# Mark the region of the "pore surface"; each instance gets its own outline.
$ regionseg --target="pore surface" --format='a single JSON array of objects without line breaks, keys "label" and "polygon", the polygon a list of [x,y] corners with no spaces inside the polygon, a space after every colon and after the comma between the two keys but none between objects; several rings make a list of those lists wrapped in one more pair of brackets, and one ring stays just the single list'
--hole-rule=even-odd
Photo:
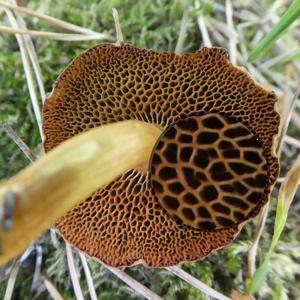
[{"label": "pore surface", "polygon": [[[134,119],[156,124],[163,129],[191,116],[213,113],[227,117],[227,122],[231,118],[243,126],[260,141],[259,157],[263,154],[266,165],[266,185],[264,190],[267,195],[278,173],[278,160],[272,155],[273,139],[278,130],[279,118],[273,107],[276,100],[274,93],[265,90],[254,82],[247,73],[231,65],[228,61],[226,51],[218,48],[205,48],[195,53],[180,56],[167,52],[159,53],[152,51],[139,49],[126,44],[119,47],[112,45],[102,45],[91,49],[77,57],[58,79],[52,93],[46,101],[43,114],[44,147],[47,152],[68,138],[96,126],[123,120]],[[111,266],[126,266],[139,262],[152,267],[168,266],[181,262],[199,259],[207,255],[214,249],[219,248],[231,242],[240,229],[235,220],[231,226],[203,230],[182,224],[178,224],[160,204],[152,189],[146,164],[144,170],[141,168],[129,171],[103,189],[97,191],[58,221],[56,227],[66,240],[81,250]],[[255,216],[268,197],[260,197],[256,202],[249,215],[242,213],[248,218]],[[214,223],[217,227],[222,224]]]}]

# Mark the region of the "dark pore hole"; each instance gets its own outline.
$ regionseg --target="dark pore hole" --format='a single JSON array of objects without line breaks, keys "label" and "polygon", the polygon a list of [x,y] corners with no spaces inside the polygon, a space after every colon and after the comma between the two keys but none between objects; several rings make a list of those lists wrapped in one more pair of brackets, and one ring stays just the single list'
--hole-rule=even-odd
[{"label": "dark pore hole", "polygon": [[191,132],[194,132],[198,130],[198,125],[197,121],[193,118],[187,118],[189,119],[181,120],[176,124],[180,129]]},{"label": "dark pore hole", "polygon": [[212,205],[212,207],[215,211],[223,214],[230,215],[230,209],[226,206],[225,206],[220,203],[216,203]]},{"label": "dark pore hole", "polygon": [[164,196],[163,199],[163,201],[166,207],[173,210],[176,210],[179,206],[180,205],[177,199],[173,197],[169,196]]},{"label": "dark pore hole", "polygon": [[190,208],[183,208],[182,212],[185,217],[190,220],[193,221],[195,220],[195,216],[193,212]]},{"label": "dark pore hole", "polygon": [[230,205],[234,206],[238,208],[245,209],[245,210],[249,208],[248,204],[247,204],[242,200],[236,197],[230,196],[224,196],[222,200]]},{"label": "dark pore hole", "polygon": [[219,137],[219,135],[217,133],[213,132],[201,132],[197,137],[197,143],[200,144],[210,144],[215,142]]},{"label": "dark pore hole", "polygon": [[199,207],[198,210],[198,214],[200,217],[207,218],[211,218],[211,215],[209,211],[204,207]]},{"label": "dark pore hole", "polygon": [[166,180],[174,178],[178,177],[177,176],[176,170],[173,168],[167,167],[162,168],[159,172],[159,176],[162,180]]},{"label": "dark pore hole", "polygon": [[188,193],[184,195],[183,199],[185,203],[192,205],[198,204],[199,202],[197,198],[192,194],[190,193]]},{"label": "dark pore hole", "polygon": [[260,165],[259,164],[263,161],[257,152],[253,151],[245,151],[244,154],[244,159],[252,163]]},{"label": "dark pore hole", "polygon": [[196,189],[201,183],[197,177],[193,169],[191,168],[183,167],[185,168],[182,168],[183,173],[186,183],[192,188]]},{"label": "dark pore hole", "polygon": [[220,119],[218,117],[214,116],[210,116],[206,118],[202,121],[202,123],[203,125],[208,128],[213,129],[222,129],[224,125]]},{"label": "dark pore hole", "polygon": [[193,152],[193,148],[191,147],[183,147],[180,151],[180,160],[186,162],[188,162],[190,159]]},{"label": "dark pore hole", "polygon": [[198,149],[194,158],[194,164],[199,167],[202,168],[206,168],[208,166],[209,162],[208,155],[206,151],[201,149]]},{"label": "dark pore hole", "polygon": [[163,155],[169,163],[177,163],[177,158],[178,146],[176,144],[172,143],[169,143],[163,153]]},{"label": "dark pore hole", "polygon": [[216,225],[214,223],[207,221],[200,221],[198,224],[199,228],[201,228],[207,230],[212,230],[216,228]]},{"label": "dark pore hole", "polygon": [[234,138],[246,136],[250,134],[249,130],[245,129],[247,128],[239,127],[235,127],[237,128],[231,128],[226,130],[224,134],[226,136],[230,138]]},{"label": "dark pore hole", "polygon": [[176,183],[172,183],[168,185],[169,190],[173,193],[175,194],[179,194],[184,191],[184,188],[180,182],[174,182]]},{"label": "dark pore hole", "polygon": [[219,217],[216,218],[218,222],[221,226],[227,227],[228,225],[228,227],[233,225],[234,223],[233,221],[224,217],[217,216]]},{"label": "dark pore hole", "polygon": [[200,194],[203,200],[207,202],[213,201],[214,200],[218,197],[218,193],[217,189],[213,186],[211,185],[207,185],[209,186],[205,186],[201,189]]}]

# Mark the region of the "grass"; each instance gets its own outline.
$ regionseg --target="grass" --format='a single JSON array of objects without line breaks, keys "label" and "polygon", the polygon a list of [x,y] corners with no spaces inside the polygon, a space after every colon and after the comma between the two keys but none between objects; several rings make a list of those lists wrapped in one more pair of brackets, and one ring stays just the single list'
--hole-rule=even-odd
[{"label": "grass", "polygon": [[[270,31],[278,18],[285,10],[285,0],[262,25],[261,21],[272,9],[271,1],[259,1],[254,8],[253,1],[233,1],[233,27],[238,33],[238,44],[229,43],[231,32],[227,32],[226,10],[223,1],[200,1],[200,7],[195,9],[192,1],[171,1],[163,0],[149,1],[117,0],[96,2],[91,0],[86,1],[70,0],[41,1],[32,0],[27,2],[29,7],[66,21],[100,32],[106,32],[115,35],[111,8],[117,8],[125,41],[133,43],[137,47],[174,51],[177,43],[183,11],[189,5],[186,28],[187,32],[183,45],[183,52],[196,51],[203,43],[197,21],[200,12],[213,45],[236,49],[237,64],[246,66],[257,80],[275,90],[280,97],[280,102],[284,108],[296,90],[300,74],[298,53],[288,54],[289,50],[299,48],[299,21],[281,36],[277,43],[252,64],[246,62],[249,52],[266,33]],[[19,50],[14,36],[0,35],[0,123],[11,125],[17,133],[35,153],[39,153],[38,146],[41,142],[31,106]],[[299,219],[300,207],[299,201],[292,204],[284,233],[275,250],[270,255],[271,263],[268,277],[259,290],[260,299],[296,299],[300,297],[300,292],[296,283],[300,277],[299,265],[300,223]],[[256,221],[245,227],[236,241],[229,247],[214,253],[203,261],[185,264],[182,268],[203,282],[213,286],[217,290],[229,296],[232,289],[244,291],[247,266],[247,252],[253,238]],[[46,91],[50,93],[53,82],[71,60],[82,51],[95,45],[96,41],[72,42],[60,42],[35,37],[34,41],[41,66]],[[127,270],[128,274],[165,299],[208,299],[205,295],[165,270],[149,270],[138,266]],[[47,233],[36,242],[43,248],[43,263],[40,270],[54,285],[65,299],[75,299],[68,268],[63,241],[59,238],[60,246],[56,249]],[[108,270],[93,260],[88,260],[97,294],[103,299],[143,299],[139,295],[119,280]],[[0,179],[8,178],[28,164],[28,160],[2,130],[0,140]],[[14,298],[32,299],[31,285],[36,261],[36,252],[32,252],[30,256],[21,264],[14,291]],[[270,205],[270,209],[258,250],[258,258],[262,262],[267,252],[273,236],[277,194],[279,185],[276,185]],[[284,144],[281,160],[281,176],[285,176],[299,153],[299,148],[289,144]],[[299,139],[299,123],[300,105],[296,103],[291,124],[287,132],[289,136]],[[53,31],[57,29],[45,22],[30,17],[26,19],[28,28],[34,30]],[[75,253],[75,263],[80,275],[80,283],[85,299],[89,293],[79,256]],[[0,295],[4,295],[7,282],[8,268],[3,274],[0,286]],[[36,299],[51,299],[48,292],[42,290]],[[271,60],[284,54],[284,57],[269,67]],[[264,69],[260,67],[263,63],[268,66]],[[0,13],[5,24],[4,15]]]}]

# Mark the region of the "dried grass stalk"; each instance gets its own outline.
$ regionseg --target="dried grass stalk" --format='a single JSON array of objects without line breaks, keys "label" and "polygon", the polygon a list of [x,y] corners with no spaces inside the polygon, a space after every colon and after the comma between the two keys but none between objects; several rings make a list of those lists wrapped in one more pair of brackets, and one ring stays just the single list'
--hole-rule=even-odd
[{"label": "dried grass stalk", "polygon": [[86,279],[89,291],[90,297],[91,300],[97,300],[97,297],[94,285],[93,280],[85,255],[80,252],[78,252],[81,260],[82,264]]},{"label": "dried grass stalk", "polygon": [[47,290],[54,300],[63,300],[63,298],[60,294],[56,288],[47,278],[43,276],[43,282]]},{"label": "dried grass stalk", "polygon": [[4,26],[0,26],[0,32],[4,33],[13,34],[28,35],[41,37],[46,38],[51,40],[70,41],[75,41],[96,40],[112,40],[108,35],[99,33],[91,34],[77,34],[59,33],[51,32],[37,31],[25,29],[15,28]]},{"label": "dried grass stalk", "polygon": [[82,292],[77,273],[74,261],[74,259],[71,246],[66,242],[66,251],[68,266],[70,273],[72,283],[75,295],[77,300],[84,300],[83,292]]},{"label": "dried grass stalk", "polygon": [[136,292],[142,295],[145,299],[152,300],[163,300],[163,299],[147,288],[138,282],[130,276],[123,271],[116,268],[108,267],[108,269],[129,286]]},{"label": "dried grass stalk", "polygon": [[[98,34],[98,33],[92,30],[75,25],[55,18],[50,16],[35,12],[35,11],[6,2],[7,1],[0,0],[0,6],[22,13],[23,13],[32,17],[36,17],[49,23],[53,25],[64,29],[83,34]],[[110,38],[112,38],[111,35]]]},{"label": "dried grass stalk", "polygon": [[31,162],[37,159],[35,155],[31,150],[17,134],[12,128],[10,125],[6,124],[2,127],[5,132],[9,138],[11,138],[19,148],[24,154]]},{"label": "dried grass stalk", "polygon": [[[43,82],[41,70],[36,52],[35,47],[29,34],[24,36],[24,41],[27,53],[28,53],[32,66],[39,89],[41,99],[44,101],[46,97],[45,88]],[[20,28],[27,30],[26,24],[22,16],[17,11],[13,11],[16,17],[17,22]],[[12,4],[17,5],[16,1],[15,0],[11,0]]]},{"label": "dried grass stalk", "polygon": [[227,296],[223,295],[217,291],[205,284],[200,281],[177,266],[172,266],[174,267],[167,267],[166,269],[172,273],[188,283],[196,288],[201,291],[208,295],[214,299],[223,300],[231,300]]},{"label": "dried grass stalk", "polygon": [[[18,34],[16,34],[16,38],[19,46],[22,61],[26,78],[30,96],[31,101],[35,116],[38,126],[40,135],[42,135],[41,115],[40,111],[40,107],[36,91],[36,88],[34,80],[32,73],[29,57],[28,55],[23,37]],[[18,24],[16,19],[13,13],[9,9],[5,9],[8,18],[13,28],[10,29],[14,30],[18,30]]]}]

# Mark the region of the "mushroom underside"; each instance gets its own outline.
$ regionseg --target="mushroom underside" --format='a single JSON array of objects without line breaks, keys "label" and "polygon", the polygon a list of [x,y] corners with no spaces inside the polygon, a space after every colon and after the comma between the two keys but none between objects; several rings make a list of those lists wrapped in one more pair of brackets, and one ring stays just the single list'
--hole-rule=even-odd
[{"label": "mushroom underside", "polygon": [[[204,48],[194,53],[180,56],[167,52],[160,53],[136,48],[127,44],[118,47],[108,44],[95,47],[78,56],[58,79],[52,93],[46,101],[43,113],[43,130],[45,137],[44,147],[47,152],[68,138],[97,126],[129,119],[139,120],[160,126],[164,131],[154,148],[150,166],[146,163],[144,168],[130,170],[104,188],[97,191],[58,221],[56,227],[66,240],[85,253],[115,267],[126,266],[139,262],[151,267],[167,266],[199,259],[207,255],[213,250],[224,246],[232,241],[244,223],[256,215],[267,201],[271,188],[278,174],[278,160],[273,154],[274,140],[279,124],[279,116],[274,108],[276,96],[255,83],[246,72],[230,64],[225,50],[218,48]],[[175,177],[169,178],[169,173],[162,172],[163,167],[175,171]],[[225,172],[231,174],[224,177]]]}]

